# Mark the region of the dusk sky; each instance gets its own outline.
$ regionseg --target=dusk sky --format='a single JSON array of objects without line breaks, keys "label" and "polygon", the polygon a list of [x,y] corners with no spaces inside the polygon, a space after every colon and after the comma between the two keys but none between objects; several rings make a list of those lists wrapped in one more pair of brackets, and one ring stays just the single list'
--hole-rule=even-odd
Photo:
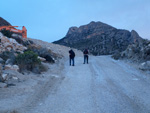
[{"label": "dusk sky", "polygon": [[60,39],[64,37],[70,27],[75,26],[79,27],[79,26],[87,24],[91,22],[92,21],[98,21],[109,24],[110,25],[119,29],[125,29],[130,31],[134,29],[134,30],[138,32],[141,37],[145,38],[150,39],[150,0],[1,0],[0,9],[0,16],[15,26],[22,26],[24,25],[27,29],[28,37],[38,39],[49,42],[52,42]]}]

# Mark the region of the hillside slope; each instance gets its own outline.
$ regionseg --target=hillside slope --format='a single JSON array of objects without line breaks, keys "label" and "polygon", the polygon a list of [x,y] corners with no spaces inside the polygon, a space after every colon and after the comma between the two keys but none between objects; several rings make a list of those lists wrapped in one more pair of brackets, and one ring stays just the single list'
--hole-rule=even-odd
[{"label": "hillside slope", "polygon": [[1,17],[0,18],[0,26],[7,26],[11,25],[11,24]]}]

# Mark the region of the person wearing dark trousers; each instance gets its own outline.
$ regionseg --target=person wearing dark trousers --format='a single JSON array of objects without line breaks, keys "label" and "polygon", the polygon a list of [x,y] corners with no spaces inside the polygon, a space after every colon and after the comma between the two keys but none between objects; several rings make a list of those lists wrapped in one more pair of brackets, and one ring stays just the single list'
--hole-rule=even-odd
[{"label": "person wearing dark trousers", "polygon": [[74,65],[75,67],[75,61],[74,60],[75,56],[75,52],[71,49],[69,52],[69,62],[71,67],[71,63],[73,67]]},{"label": "person wearing dark trousers", "polygon": [[87,63],[88,65],[88,53],[89,53],[87,49],[86,48],[83,52],[84,56],[84,63],[83,64]]}]

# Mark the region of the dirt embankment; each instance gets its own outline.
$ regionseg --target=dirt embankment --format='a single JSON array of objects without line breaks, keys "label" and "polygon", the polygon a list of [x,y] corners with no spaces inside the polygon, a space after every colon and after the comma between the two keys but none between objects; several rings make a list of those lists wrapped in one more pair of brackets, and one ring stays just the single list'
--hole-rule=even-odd
[{"label": "dirt embankment", "polygon": [[[19,80],[15,82],[15,86],[10,86],[6,88],[0,88],[0,109],[0,113],[10,113],[14,111],[21,113],[23,113],[27,112],[32,109],[38,104],[48,96],[48,92],[50,91],[54,91],[64,78],[63,74],[64,64],[66,61],[68,57],[68,52],[70,48],[65,47],[50,43],[45,42],[40,40],[30,39],[31,40],[35,43],[43,47],[48,48],[55,53],[63,56],[62,59],[57,60],[55,63],[55,64],[44,63],[44,65],[47,65],[49,71],[45,72],[40,73],[42,74],[26,73],[22,74],[18,72],[14,73],[19,79]],[[82,54],[80,51],[76,50],[74,50],[76,54],[76,56],[82,56]]]}]

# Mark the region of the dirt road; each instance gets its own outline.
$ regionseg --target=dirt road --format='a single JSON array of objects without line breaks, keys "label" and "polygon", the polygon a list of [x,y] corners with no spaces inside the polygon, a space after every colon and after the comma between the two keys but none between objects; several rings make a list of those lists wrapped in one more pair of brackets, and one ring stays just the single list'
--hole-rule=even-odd
[{"label": "dirt road", "polygon": [[47,97],[28,112],[29,113],[150,113],[150,78],[142,74],[141,72],[127,64],[122,62],[113,60],[108,56],[102,56],[98,57],[90,57],[90,61],[89,64],[83,64],[83,58],[79,57],[76,58],[76,65],[73,67],[68,65],[68,62],[65,63],[64,76],[65,78],[60,83],[53,87],[53,90],[49,90]]},{"label": "dirt road", "polygon": [[[83,64],[83,57],[76,57],[75,62],[75,66],[69,66],[69,62],[67,60],[65,63],[57,64],[51,67],[49,71],[39,77],[32,78],[30,81],[26,81],[23,86],[20,86],[18,90],[16,85],[13,89],[9,88],[10,91],[16,92],[16,95],[12,96],[9,98],[4,96],[4,90],[2,93],[4,98],[1,98],[0,103],[0,113],[11,113],[9,112],[4,112],[8,110],[10,111],[14,110],[19,112],[16,113],[150,113],[150,76],[144,74],[132,66],[122,61],[117,61],[113,60],[110,56],[101,56],[97,57],[91,56],[90,55],[89,64]],[[10,92],[10,94],[15,94],[15,93]],[[8,89],[3,89],[7,91]]]}]

